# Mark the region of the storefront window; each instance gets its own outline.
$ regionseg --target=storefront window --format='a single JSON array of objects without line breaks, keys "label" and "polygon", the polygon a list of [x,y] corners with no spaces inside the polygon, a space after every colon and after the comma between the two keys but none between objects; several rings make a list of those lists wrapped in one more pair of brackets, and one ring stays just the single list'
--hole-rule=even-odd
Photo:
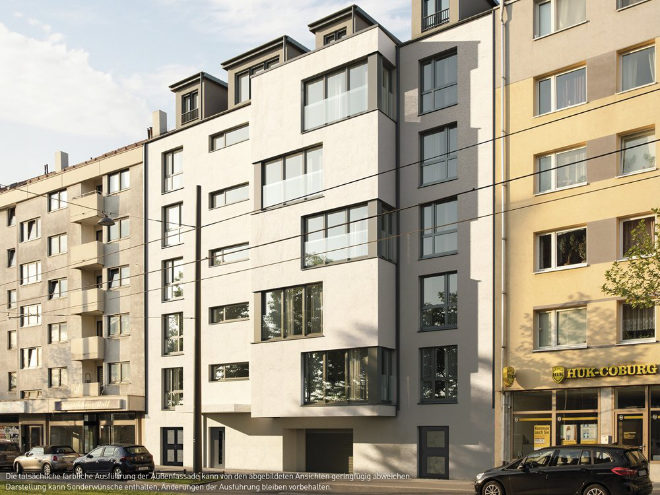
[{"label": "storefront window", "polygon": [[616,409],[641,409],[646,407],[645,388],[644,386],[634,386],[630,387],[621,387],[616,389]]},{"label": "storefront window", "polygon": [[60,426],[52,425],[50,428],[50,443],[53,445],[64,445],[72,447],[77,453],[83,453],[83,448],[82,440],[83,434],[83,426]]},{"label": "storefront window", "polygon": [[557,416],[557,436],[559,445],[594,444],[598,443],[598,416],[597,412],[587,414],[581,413],[570,413],[562,414],[558,411]]},{"label": "storefront window", "polygon": [[574,410],[598,410],[598,389],[568,389],[566,390],[558,390],[556,397],[556,406],[557,410],[569,411]]},{"label": "storefront window", "polygon": [[540,392],[518,392],[513,395],[513,403],[514,411],[540,411],[551,410],[552,406],[552,391],[542,391]]},{"label": "storefront window", "polygon": [[531,452],[551,445],[552,419],[552,391],[543,391],[539,392],[519,392],[513,394],[514,421],[513,430],[513,457],[522,458]]}]

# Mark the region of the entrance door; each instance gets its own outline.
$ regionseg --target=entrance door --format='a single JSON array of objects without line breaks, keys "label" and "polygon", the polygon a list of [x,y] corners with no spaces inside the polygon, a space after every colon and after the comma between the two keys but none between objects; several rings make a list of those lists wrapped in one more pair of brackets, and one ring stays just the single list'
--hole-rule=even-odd
[{"label": "entrance door", "polygon": [[214,468],[224,468],[224,451],[225,427],[212,427],[209,429],[210,437],[210,456],[209,467]]},{"label": "entrance door", "polygon": [[163,457],[162,461],[163,465],[179,466],[183,465],[183,427],[173,427],[171,428],[161,428],[163,450],[162,448]]},{"label": "entrance door", "polygon": [[329,430],[306,430],[306,472],[334,473],[353,473],[353,430]]},{"label": "entrance door", "polygon": [[449,432],[449,427],[445,426],[419,426],[419,441],[418,445],[419,451],[418,458],[420,478],[432,478],[449,479],[449,444],[448,440]]},{"label": "entrance door", "polygon": [[634,412],[628,411],[624,412],[620,411],[617,414],[617,443],[625,446],[638,447],[645,447],[644,422],[645,411]]},{"label": "entrance door", "polygon": [[23,445],[23,450],[28,451],[37,446],[41,446],[44,444],[43,435],[43,425],[25,425],[22,427]]}]

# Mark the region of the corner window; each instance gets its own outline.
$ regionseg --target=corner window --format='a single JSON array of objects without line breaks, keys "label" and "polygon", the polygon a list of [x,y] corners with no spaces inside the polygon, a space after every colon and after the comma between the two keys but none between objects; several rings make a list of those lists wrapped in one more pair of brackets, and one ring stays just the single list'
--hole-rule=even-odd
[{"label": "corner window", "polygon": [[567,346],[578,346],[586,344],[587,317],[586,307],[546,311],[540,311],[536,313],[537,325],[537,348],[540,349]]},{"label": "corner window", "polygon": [[308,196],[322,190],[323,184],[322,149],[317,147],[265,162],[262,171],[262,204],[263,208],[290,201],[304,199]]},{"label": "corner window", "polygon": [[586,264],[587,260],[587,237],[586,228],[579,228],[571,230],[561,231],[538,235],[537,237],[538,249],[538,270],[548,270],[561,267],[576,266]]},{"label": "corner window", "polygon": [[166,314],[162,316],[163,322],[164,355],[182,353],[184,349],[183,344],[183,313],[179,312],[179,313]]},{"label": "corner window", "polygon": [[108,190],[108,194],[112,194],[128,189],[130,186],[130,173],[128,169],[122,171],[110,174],[107,176]]},{"label": "corner window", "polygon": [[130,381],[130,362],[118,362],[114,363],[108,363],[108,373],[109,377],[108,382],[110,384],[115,384],[126,383]]},{"label": "corner window", "polygon": [[25,242],[35,240],[41,237],[41,223],[40,218],[28,220],[20,223],[20,242]]},{"label": "corner window", "polygon": [[183,370],[182,366],[177,368],[167,368],[163,370],[163,409],[173,409],[178,406],[183,405]]},{"label": "corner window", "polygon": [[368,76],[367,61],[355,65],[346,67],[316,79],[304,83],[304,116],[303,130],[307,131],[328,124],[336,122],[367,111],[368,107]]},{"label": "corner window", "polygon": [[631,249],[636,248],[637,253],[645,248],[646,241],[652,241],[655,237],[655,218],[651,215],[650,217],[634,218],[621,221],[621,247],[620,251],[621,257],[626,257],[630,255]]},{"label": "corner window", "polygon": [[67,325],[66,323],[56,323],[48,325],[49,339],[49,343],[58,343],[67,341],[68,338]]},{"label": "corner window", "polygon": [[62,367],[58,368],[49,368],[49,388],[57,388],[67,386],[68,382],[68,375],[66,367]]},{"label": "corner window", "polygon": [[177,258],[163,261],[163,300],[168,301],[181,298],[183,297],[183,292],[182,281],[184,276],[183,265],[183,258]]},{"label": "corner window", "polygon": [[586,184],[587,179],[586,175],[587,171],[586,164],[586,148],[582,147],[577,149],[559,152],[537,157],[537,192],[540,193],[558,190],[578,185]]},{"label": "corner window", "polygon": [[278,338],[300,337],[309,335],[322,333],[322,283],[306,285],[268,291],[262,293],[262,309],[261,340],[265,341]]},{"label": "corner window", "polygon": [[7,267],[14,267],[16,264],[16,250],[15,248],[11,248],[7,250]]},{"label": "corner window", "polygon": [[221,364],[210,365],[210,381],[223,381],[244,380],[249,379],[249,362],[241,362],[237,363]]},{"label": "corner window", "polygon": [[541,37],[567,28],[585,21],[586,19],[586,0],[536,0],[534,4],[534,34],[535,38]]},{"label": "corner window", "polygon": [[50,212],[66,208],[68,206],[67,199],[67,191],[68,190],[64,189],[59,191],[53,192],[48,194],[48,211]]},{"label": "corner window", "polygon": [[621,144],[622,151],[621,156],[621,175],[624,175],[646,170],[651,170],[655,168],[655,152],[656,146],[654,132],[644,132],[621,137]]},{"label": "corner window", "polygon": [[42,309],[41,304],[34,304],[30,305],[20,306],[20,327],[25,327],[36,326],[41,325]]},{"label": "corner window", "polygon": [[421,373],[420,403],[453,403],[457,402],[458,383],[457,382],[457,346],[453,345],[449,346],[432,347],[420,349]]},{"label": "corner window", "polygon": [[586,68],[582,67],[577,69],[572,70],[540,79],[536,80],[537,115],[540,115],[559,110],[586,102]]},{"label": "corner window", "polygon": [[17,290],[15,289],[11,289],[7,291],[7,309],[12,309],[16,307],[17,303]]},{"label": "corner window", "polygon": [[12,226],[16,225],[16,208],[14,207],[10,207],[6,209],[7,215],[7,226]]},{"label": "corner window", "polygon": [[397,117],[396,110],[396,95],[395,84],[396,70],[385,61],[384,57],[380,56],[379,59],[379,76],[380,80],[379,95],[379,109],[394,121]]},{"label": "corner window", "polygon": [[48,238],[48,255],[53,256],[66,253],[68,249],[68,238],[67,234],[58,234],[60,235],[55,235]]},{"label": "corner window", "polygon": [[209,266],[219,266],[225,264],[248,260],[249,258],[249,243],[243,243],[237,245],[220,248],[210,251],[209,258]]},{"label": "corner window", "polygon": [[21,349],[21,356],[20,365],[21,369],[35,369],[41,367],[41,356],[42,352],[41,347],[30,347]]},{"label": "corner window", "polygon": [[422,219],[421,246],[422,257],[429,257],[456,253],[458,245],[457,200],[453,200],[437,202],[421,206]]},{"label": "corner window", "polygon": [[304,266],[308,267],[322,265],[365,257],[368,255],[368,206],[364,204],[304,218]]},{"label": "corner window", "polygon": [[130,335],[130,318],[129,314],[119,314],[115,315],[111,315],[107,317],[107,337],[115,337],[127,335]]},{"label": "corner window", "polygon": [[425,113],[440,109],[457,104],[457,54],[455,51],[443,54],[433,59],[421,62],[421,76],[420,113]]},{"label": "corner window", "polygon": [[335,42],[338,41],[343,38],[347,35],[347,31],[346,28],[342,28],[331,33],[325,35],[323,39],[323,45],[327,45]]},{"label": "corner window", "polygon": [[163,208],[163,247],[166,247],[183,243],[182,236],[183,238],[182,225],[182,203],[168,206]]},{"label": "corner window", "polygon": [[181,105],[181,123],[184,124],[197,119],[199,117],[198,102],[198,91],[192,91],[182,96]]},{"label": "corner window", "polygon": [[8,372],[8,391],[15,391],[17,386],[17,373],[15,372]]},{"label": "corner window", "polygon": [[68,283],[66,278],[48,280],[48,298],[52,300],[53,299],[64,298],[67,294],[67,289]]},{"label": "corner window", "polygon": [[249,319],[249,302],[243,302],[245,303],[240,303],[215,307],[210,308],[209,319],[209,324],[224,323],[245,320]]},{"label": "corner window", "polygon": [[165,193],[179,189],[183,187],[182,149],[168,152],[163,154],[163,192]]},{"label": "corner window", "polygon": [[236,104],[242,103],[251,99],[251,77],[264,71],[278,64],[279,62],[279,56],[256,65],[247,70],[236,75]]},{"label": "corner window", "polygon": [[130,218],[120,218],[122,219],[117,219],[113,225],[107,227],[107,242],[111,242],[119,240],[128,238],[130,235]]},{"label": "corner window", "polygon": [[19,269],[20,275],[20,285],[27,285],[39,282],[41,281],[41,261],[31,262],[20,265]]},{"label": "corner window", "polygon": [[621,90],[624,91],[655,82],[655,46],[650,46],[621,54]]},{"label": "corner window", "polygon": [[248,183],[235,186],[210,193],[209,202],[209,208],[212,209],[247,200],[249,199],[249,187]]},{"label": "corner window", "polygon": [[655,307],[643,308],[635,308],[628,304],[621,304],[622,313],[622,318],[621,322],[622,328],[621,338],[623,342],[638,340],[651,339],[655,339]]},{"label": "corner window", "polygon": [[7,332],[8,336],[8,340],[7,345],[8,345],[7,349],[16,349],[17,347],[17,334],[16,330],[10,330]]},{"label": "corner window", "polygon": [[457,164],[458,160],[456,151],[457,147],[457,127],[455,123],[441,129],[426,133],[421,135],[421,154],[422,158],[420,182],[422,186],[457,178]]},{"label": "corner window", "polygon": [[210,141],[210,151],[218,150],[249,139],[249,125],[245,123],[245,125],[211,136]]},{"label": "corner window", "polygon": [[457,328],[457,315],[458,311],[457,298],[457,273],[448,273],[444,274],[422,277],[421,280],[421,330],[425,331],[451,329]]}]

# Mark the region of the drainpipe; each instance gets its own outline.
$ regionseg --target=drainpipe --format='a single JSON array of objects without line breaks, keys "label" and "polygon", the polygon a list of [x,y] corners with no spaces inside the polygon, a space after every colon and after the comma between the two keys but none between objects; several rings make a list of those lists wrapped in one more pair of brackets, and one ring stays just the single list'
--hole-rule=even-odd
[{"label": "drainpipe", "polygon": [[[396,73],[396,111],[395,134],[395,189],[396,229],[400,229],[400,164],[400,85],[400,48],[397,43],[395,53]],[[400,341],[400,257],[401,237],[398,234],[396,238],[395,269],[395,316],[396,380],[396,410],[398,414],[400,407],[400,391],[401,387],[400,358],[401,352]]]},{"label": "drainpipe", "polygon": [[202,401],[201,394],[201,280],[201,185],[196,185],[196,211],[195,234],[195,272],[194,295],[194,314],[195,318],[194,329],[194,340],[193,359],[194,363],[193,414],[193,473],[200,473],[202,469],[202,422],[201,405]]},{"label": "drainpipe", "polygon": [[[143,325],[144,357],[144,402],[145,400],[144,412],[145,416],[148,415],[149,407],[148,379],[149,361],[149,320],[148,316],[149,308],[148,300],[149,292],[148,274],[149,260],[148,223],[147,218],[149,217],[148,204],[148,141],[143,146],[143,209],[144,213],[143,228],[143,237],[144,247],[143,245],[144,261],[143,272],[145,273],[143,281],[144,294],[143,299],[144,316]],[[144,418],[141,426],[144,427]]]}]

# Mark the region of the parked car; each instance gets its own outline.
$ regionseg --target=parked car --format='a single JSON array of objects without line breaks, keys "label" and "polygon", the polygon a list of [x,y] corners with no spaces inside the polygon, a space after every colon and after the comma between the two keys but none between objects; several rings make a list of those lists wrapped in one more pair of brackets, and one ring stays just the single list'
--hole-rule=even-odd
[{"label": "parked car", "polygon": [[45,475],[49,475],[56,471],[69,471],[73,469],[73,462],[80,456],[69,446],[63,446],[41,446],[35,447],[26,453],[15,458],[13,465],[15,472],[20,473],[24,471],[40,471]]},{"label": "parked car", "polygon": [[13,468],[15,458],[20,455],[20,448],[18,444],[14,442],[7,440],[0,440],[0,468]]},{"label": "parked car", "polygon": [[114,444],[97,447],[85,455],[79,458],[74,461],[73,471],[77,476],[82,476],[86,474],[107,473],[118,479],[126,475],[142,474],[149,475],[153,474],[154,468],[153,457],[145,447],[140,445],[128,445]]},{"label": "parked car", "polygon": [[647,495],[653,490],[648,471],[648,462],[639,448],[608,445],[575,445],[544,448],[531,453],[524,458],[478,474],[475,483],[475,492],[480,495]]}]

